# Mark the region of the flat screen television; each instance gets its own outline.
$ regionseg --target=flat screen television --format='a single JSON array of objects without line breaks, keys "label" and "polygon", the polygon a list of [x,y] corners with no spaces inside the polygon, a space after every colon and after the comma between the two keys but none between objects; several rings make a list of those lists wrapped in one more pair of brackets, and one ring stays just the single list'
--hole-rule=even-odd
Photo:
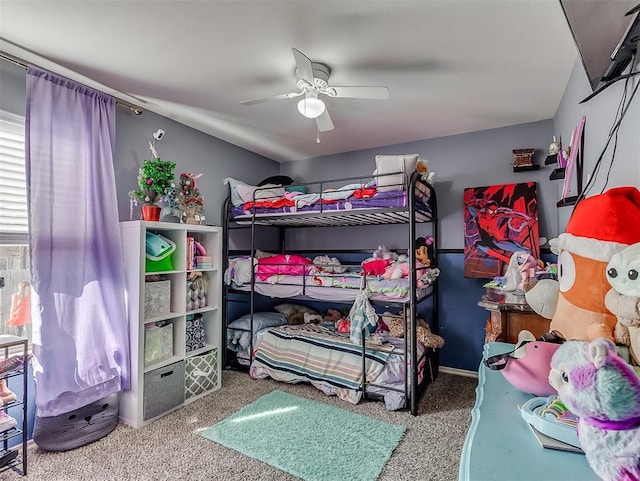
[{"label": "flat screen television", "polygon": [[640,3],[636,0],[559,0],[577,47],[592,88],[593,94],[589,98],[598,93],[621,77],[637,49],[640,38]]}]

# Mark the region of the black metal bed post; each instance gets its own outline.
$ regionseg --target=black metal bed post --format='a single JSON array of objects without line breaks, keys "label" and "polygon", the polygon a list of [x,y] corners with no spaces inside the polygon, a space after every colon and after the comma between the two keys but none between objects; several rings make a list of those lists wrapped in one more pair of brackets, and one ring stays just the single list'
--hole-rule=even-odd
[{"label": "black metal bed post", "polygon": [[256,192],[254,189],[253,196],[253,204],[251,226],[251,240],[250,263],[251,267],[250,292],[250,317],[249,348],[250,348],[249,355],[249,370],[253,361],[253,353],[254,317],[255,287],[255,275],[256,265],[254,265],[255,259],[255,241],[256,219]]},{"label": "black metal bed post", "polygon": [[[227,271],[229,263],[229,237],[230,233],[229,224],[230,220],[229,207],[231,196],[230,193],[223,203],[221,215],[223,231],[222,246],[222,252],[223,258],[221,263],[223,276],[226,271]],[[223,340],[227,340],[227,333],[226,329],[228,324],[228,310],[227,306],[229,294],[228,292],[229,288],[223,281],[221,315],[223,327],[221,334]],[[222,350],[222,357],[223,365],[226,369],[228,365],[226,341]]]},{"label": "black metal bed post", "polygon": [[411,326],[410,331],[410,345],[411,351],[410,355],[411,369],[411,390],[410,394],[411,404],[411,414],[415,416],[418,412],[418,359],[416,346],[417,342],[417,335],[416,330],[417,324],[416,320],[417,314],[417,265],[415,255],[416,220],[415,205],[415,196],[416,182],[420,174],[416,170],[409,180],[408,185],[409,223],[410,249],[409,253],[410,271],[410,322]]},{"label": "black metal bed post", "polygon": [[[438,267],[438,253],[440,244],[438,223],[440,222],[437,213],[437,196],[435,190],[432,185],[429,185],[430,193],[432,228],[434,243],[434,259],[436,264],[435,267]],[[432,325],[433,331],[437,334],[439,334],[439,275],[433,282],[432,303]],[[436,377],[439,370],[439,350],[435,349],[434,350],[433,356],[436,362]],[[434,379],[433,370],[431,374],[432,382]],[[429,356],[429,363],[431,367],[431,356]]]}]

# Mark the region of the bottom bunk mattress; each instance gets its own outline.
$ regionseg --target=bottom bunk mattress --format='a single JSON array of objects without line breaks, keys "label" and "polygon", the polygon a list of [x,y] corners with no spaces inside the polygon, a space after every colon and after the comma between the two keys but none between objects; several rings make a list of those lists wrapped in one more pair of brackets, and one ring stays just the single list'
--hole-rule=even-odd
[{"label": "bottom bunk mattress", "polygon": [[[353,404],[357,404],[362,398],[362,346],[354,345],[346,334],[338,333],[331,328],[315,325],[273,327],[260,331],[254,341],[254,359],[250,368],[250,375],[255,378],[263,378],[270,377],[276,380],[290,383],[309,382],[328,395],[335,395]],[[405,405],[405,372],[404,341],[400,339],[377,335],[367,341],[365,352],[365,377],[367,383],[375,383],[377,386],[366,386],[366,393],[384,398],[387,409],[391,410],[402,409]],[[424,349],[418,345],[418,359],[422,358]],[[424,359],[418,372],[423,373]],[[423,379],[420,373],[419,382]]]}]

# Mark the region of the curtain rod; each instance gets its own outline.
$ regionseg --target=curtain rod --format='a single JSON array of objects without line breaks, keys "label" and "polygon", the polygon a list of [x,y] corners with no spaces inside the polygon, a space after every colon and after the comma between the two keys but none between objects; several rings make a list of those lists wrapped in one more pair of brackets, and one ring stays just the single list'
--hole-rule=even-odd
[{"label": "curtain rod", "polygon": [[[116,104],[129,110],[136,115],[142,115],[143,110],[139,107],[123,100],[116,98]],[[10,55],[0,51],[0,59],[7,61],[22,68],[27,69],[29,65],[22,61]]]}]

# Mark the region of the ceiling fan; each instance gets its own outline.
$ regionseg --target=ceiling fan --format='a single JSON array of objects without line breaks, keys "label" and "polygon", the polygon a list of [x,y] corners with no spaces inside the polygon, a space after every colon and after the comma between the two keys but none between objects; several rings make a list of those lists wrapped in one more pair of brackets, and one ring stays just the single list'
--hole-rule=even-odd
[{"label": "ceiling fan", "polygon": [[330,68],[324,64],[311,61],[308,57],[293,47],[293,55],[296,63],[297,91],[278,95],[241,101],[241,105],[251,105],[275,100],[288,99],[304,96],[298,103],[298,111],[304,116],[311,119],[315,119],[319,132],[334,130],[334,126],[325,104],[319,96],[324,95],[336,98],[383,99],[389,99],[389,89],[384,86],[348,86],[338,87],[329,85]]}]

